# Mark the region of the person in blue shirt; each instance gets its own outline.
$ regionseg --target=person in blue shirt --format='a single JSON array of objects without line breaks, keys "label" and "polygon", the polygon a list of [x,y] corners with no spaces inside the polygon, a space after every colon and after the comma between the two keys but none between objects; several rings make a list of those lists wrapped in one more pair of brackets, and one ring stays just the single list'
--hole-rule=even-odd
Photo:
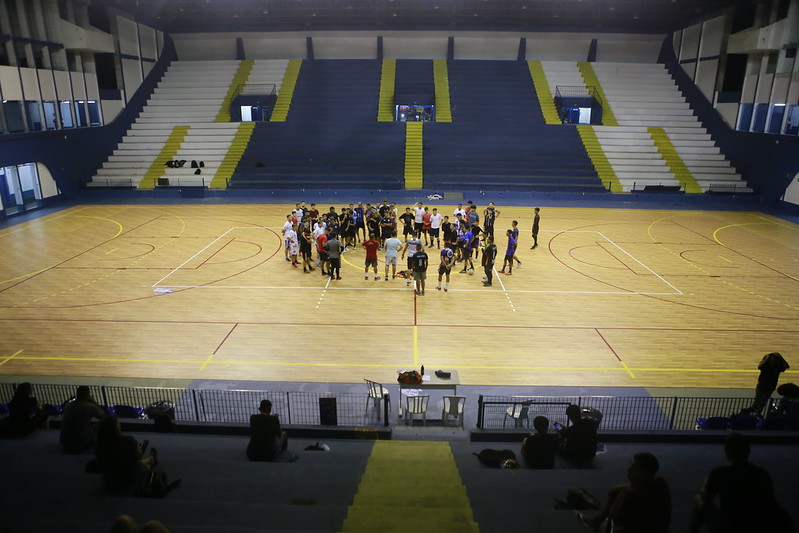
[{"label": "person in blue shirt", "polygon": [[455,262],[455,258],[453,250],[449,247],[445,246],[446,247],[440,251],[440,259],[441,259],[438,272],[438,284],[436,288],[437,290],[441,290],[442,278],[446,275],[446,281],[443,290],[447,293],[450,280],[451,269]]}]

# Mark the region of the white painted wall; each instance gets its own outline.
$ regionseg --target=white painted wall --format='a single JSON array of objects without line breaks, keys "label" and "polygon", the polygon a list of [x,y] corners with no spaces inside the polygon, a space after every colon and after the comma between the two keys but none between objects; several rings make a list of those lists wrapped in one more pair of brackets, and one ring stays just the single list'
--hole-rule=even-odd
[{"label": "white painted wall", "polygon": [[236,59],[236,38],[241,36],[248,59],[306,59],[306,36],[313,39],[314,56],[319,59],[377,58],[377,37],[382,35],[384,59],[445,59],[447,55],[448,37],[453,36],[455,59],[490,59],[515,60],[518,56],[520,38],[527,38],[526,58],[534,60],[586,61],[592,38],[598,39],[598,60],[604,61],[655,62],[659,51],[664,35],[649,35],[566,33],[526,33],[513,34],[498,32],[388,32],[364,31],[360,32],[299,32],[184,34],[172,35],[180,60],[225,59]]}]

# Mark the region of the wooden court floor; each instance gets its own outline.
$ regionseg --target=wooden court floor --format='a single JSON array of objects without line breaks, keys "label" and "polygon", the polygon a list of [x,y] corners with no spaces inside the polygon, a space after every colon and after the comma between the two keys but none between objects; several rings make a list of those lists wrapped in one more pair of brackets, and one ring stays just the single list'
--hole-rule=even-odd
[{"label": "wooden court floor", "polygon": [[[799,226],[761,213],[570,208],[542,208],[540,248],[530,251],[531,208],[502,207],[496,228],[499,237],[515,218],[522,230],[518,254],[524,263],[509,276],[497,276],[492,288],[483,288],[479,269],[473,276],[454,273],[449,293],[435,291],[438,251],[433,249],[426,296],[416,296],[403,280],[363,280],[363,250],[346,253],[340,281],[330,282],[317,271],[307,276],[284,261],[280,229],[290,206],[270,205],[169,205],[161,206],[78,206],[0,231],[0,375],[15,375],[333,382],[394,381],[397,368],[458,369],[463,384],[753,388],[761,355],[779,350],[793,367],[784,379],[796,381],[799,368]],[[504,238],[499,238],[500,256],[504,255]],[[438,206],[449,215],[453,206]]]}]

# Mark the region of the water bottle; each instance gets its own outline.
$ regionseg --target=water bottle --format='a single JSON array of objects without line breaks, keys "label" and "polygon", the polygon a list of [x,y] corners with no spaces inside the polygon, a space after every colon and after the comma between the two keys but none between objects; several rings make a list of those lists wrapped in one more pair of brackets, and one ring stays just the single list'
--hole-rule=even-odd
[{"label": "water bottle", "polygon": [[422,365],[421,368],[421,375],[424,376],[424,365]]}]

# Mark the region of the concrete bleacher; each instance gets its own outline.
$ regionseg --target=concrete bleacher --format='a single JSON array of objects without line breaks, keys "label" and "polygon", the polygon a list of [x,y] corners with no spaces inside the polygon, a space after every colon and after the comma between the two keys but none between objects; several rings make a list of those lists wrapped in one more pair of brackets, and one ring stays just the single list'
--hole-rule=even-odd
[{"label": "concrete bleacher", "polygon": [[425,124],[424,136],[425,148],[424,160],[425,186],[445,190],[455,190],[466,187],[492,190],[563,190],[600,192],[604,190],[590,162],[577,132],[571,127],[547,126],[544,121],[527,64],[519,61],[479,61],[455,60],[448,63],[453,122],[449,124]]},{"label": "concrete bleacher", "polygon": [[405,130],[402,124],[376,123],[381,69],[381,62],[377,60],[317,60],[303,62],[286,122],[258,123],[230,183],[231,188],[354,188],[399,189],[402,185],[404,164]]},{"label": "concrete bleacher", "polygon": [[[88,185],[96,187],[136,187],[162,150],[174,126],[189,126],[189,130],[174,159],[189,161],[183,168],[164,168],[162,176],[169,179],[172,185],[195,186],[207,185],[219,167],[230,146],[239,124],[226,122],[214,122],[222,107],[240,61],[179,61],[171,64],[151,96],[142,112],[136,119],[121,142],[96,174]],[[189,167],[192,160],[203,161],[205,166],[200,175],[194,175],[196,169]]]},{"label": "concrete bleacher", "polygon": [[[0,502],[0,528],[11,528],[14,533],[58,532],[104,533],[115,516],[130,514],[139,522],[158,518],[174,533],[248,533],[258,531],[276,533],[340,532],[359,488],[372,451],[373,441],[324,439],[331,452],[303,451],[313,440],[291,439],[290,450],[300,456],[296,462],[252,463],[245,458],[246,437],[145,433],[133,435],[140,441],[147,437],[158,450],[159,466],[173,479],[182,478],[182,485],[162,500],[103,496],[101,476],[84,473],[84,466],[92,455],[61,455],[56,430],[41,430],[25,438],[0,440],[0,454],[3,458],[4,489]],[[584,488],[603,501],[608,487],[625,479],[625,470],[631,456],[640,450],[655,453],[661,464],[661,473],[671,486],[673,503],[672,532],[686,531],[692,499],[710,468],[725,464],[721,444],[696,444],[606,443],[589,468],[576,468],[557,458],[554,471],[492,469],[479,464],[474,454],[485,448],[520,450],[518,442],[481,443],[455,440],[448,443],[474,517],[482,533],[520,533],[532,530],[565,533],[584,531],[570,511],[553,509],[554,498],[563,498],[568,488]],[[773,477],[777,498],[799,524],[799,509],[789,503],[797,500],[795,446],[755,444],[751,461],[767,469]],[[384,517],[399,521],[399,527],[414,529],[413,512],[405,518],[396,515],[393,498],[381,503],[378,498],[373,504],[385,506]],[[420,482],[436,484],[419,471]]]},{"label": "concrete bleacher", "polygon": [[[621,129],[595,128],[597,136],[625,190],[652,185],[678,185],[679,181],[664,164],[646,128],[663,127],[668,138],[703,193],[709,190],[733,190],[737,192],[752,192],[720,151],[707,131],[699,121],[663,65],[658,64],[596,62],[591,64],[599,80],[608,103]],[[622,148],[625,141],[632,148],[626,152]],[[625,163],[625,159],[634,159],[634,162]]]}]

